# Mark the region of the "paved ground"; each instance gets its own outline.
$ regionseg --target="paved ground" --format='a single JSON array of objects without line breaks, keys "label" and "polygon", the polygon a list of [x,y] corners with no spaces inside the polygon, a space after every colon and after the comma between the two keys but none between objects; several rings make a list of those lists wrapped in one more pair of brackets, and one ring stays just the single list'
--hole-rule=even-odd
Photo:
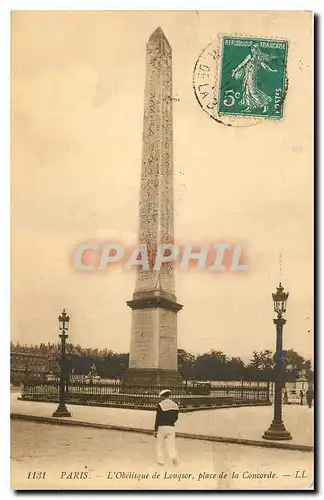
[{"label": "paved ground", "polygon": [[[200,441],[177,439],[177,446],[179,454],[179,465],[175,467],[168,463],[163,467],[155,465],[155,440],[152,436],[126,432],[101,430],[92,428],[60,426],[14,420],[11,424],[11,485],[16,489],[213,489],[309,489],[312,483],[313,453]],[[149,478],[118,479],[118,474],[147,474]],[[41,471],[46,472],[45,479],[27,479],[28,472]],[[271,478],[247,478],[248,474],[270,474],[276,474]],[[296,479],[296,471],[304,471],[305,478]],[[79,474],[79,478],[68,479],[70,472]],[[160,479],[153,479],[154,473],[160,473]],[[216,474],[217,478],[206,478],[206,474],[212,475]],[[225,478],[219,478],[221,473],[229,475]],[[171,478],[172,473],[179,475]],[[238,474],[234,479],[233,473]]]},{"label": "paved ground", "polygon": [[[264,407],[247,407],[226,409],[206,410],[180,414],[177,430],[179,432],[200,434],[215,436],[264,441],[261,436],[269,426],[273,417],[273,406]],[[151,411],[112,408],[89,407],[74,405],[68,405],[72,415],[72,419],[89,422],[145,429],[153,429],[155,413]],[[287,443],[293,444],[313,445],[313,425],[314,409],[310,409],[306,406],[289,405],[284,407],[283,412],[285,425],[294,438]],[[32,402],[16,400],[19,394],[11,394],[11,412],[16,413],[48,417],[51,416],[57,405],[52,403]]]}]

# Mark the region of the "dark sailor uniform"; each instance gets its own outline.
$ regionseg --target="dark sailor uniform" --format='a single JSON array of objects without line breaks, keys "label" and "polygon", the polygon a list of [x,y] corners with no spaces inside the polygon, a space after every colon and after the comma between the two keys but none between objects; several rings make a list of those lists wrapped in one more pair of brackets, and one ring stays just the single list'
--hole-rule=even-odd
[{"label": "dark sailor uniform", "polygon": [[155,422],[155,432],[157,432],[157,462],[162,465],[164,462],[164,446],[168,454],[173,463],[177,463],[177,456],[175,444],[175,429],[174,425],[178,419],[179,407],[174,401],[168,398],[160,401],[157,407]]}]

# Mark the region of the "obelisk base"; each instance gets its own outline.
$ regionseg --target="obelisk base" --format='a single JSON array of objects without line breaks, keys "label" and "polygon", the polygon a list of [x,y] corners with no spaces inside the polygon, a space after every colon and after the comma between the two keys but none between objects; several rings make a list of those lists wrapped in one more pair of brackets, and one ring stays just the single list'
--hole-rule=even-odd
[{"label": "obelisk base", "polygon": [[163,387],[167,387],[178,386],[182,384],[182,380],[181,376],[178,371],[165,370],[159,369],[130,369],[124,374],[123,381],[124,385],[152,386],[157,385]]}]

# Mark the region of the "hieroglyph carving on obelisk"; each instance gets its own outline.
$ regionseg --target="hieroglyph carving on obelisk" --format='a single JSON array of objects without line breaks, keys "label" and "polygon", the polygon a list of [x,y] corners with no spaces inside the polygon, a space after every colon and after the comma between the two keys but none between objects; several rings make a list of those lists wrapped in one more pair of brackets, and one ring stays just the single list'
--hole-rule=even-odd
[{"label": "hieroglyph carving on obelisk", "polygon": [[[142,166],[140,196],[140,212],[139,243],[147,245],[150,264],[154,264],[157,245],[161,243],[174,243],[173,186],[173,140],[172,107],[172,55],[171,48],[161,29],[159,27],[151,36],[147,45],[146,75],[144,115]],[[157,270],[143,271],[139,269],[137,278],[135,291],[152,290],[157,280]],[[162,267],[159,278],[163,290],[174,294],[174,286],[173,265],[165,263]]]}]

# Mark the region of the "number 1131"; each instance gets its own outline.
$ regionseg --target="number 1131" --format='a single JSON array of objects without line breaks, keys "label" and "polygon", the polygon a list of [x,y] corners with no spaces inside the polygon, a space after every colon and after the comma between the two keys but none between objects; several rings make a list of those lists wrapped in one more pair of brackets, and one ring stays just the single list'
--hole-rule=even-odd
[{"label": "number 1131", "polygon": [[39,471],[35,471],[33,472],[29,472],[27,475],[27,479],[45,479],[46,475],[46,472]]}]

